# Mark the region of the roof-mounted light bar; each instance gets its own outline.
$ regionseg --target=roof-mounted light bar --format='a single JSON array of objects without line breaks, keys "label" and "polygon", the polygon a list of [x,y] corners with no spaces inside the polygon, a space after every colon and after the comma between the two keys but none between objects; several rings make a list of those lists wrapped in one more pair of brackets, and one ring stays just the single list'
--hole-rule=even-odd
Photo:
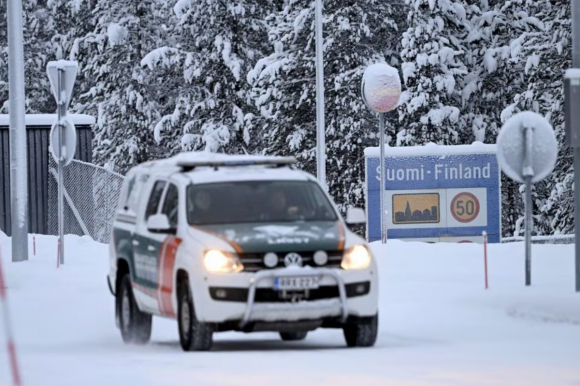
[{"label": "roof-mounted light bar", "polygon": [[281,167],[293,165],[297,162],[295,158],[291,157],[269,157],[267,158],[222,160],[205,160],[193,161],[183,160],[178,162],[177,166],[182,168],[185,171],[189,171],[199,167],[210,167],[214,168],[225,167],[259,166],[264,166]]}]

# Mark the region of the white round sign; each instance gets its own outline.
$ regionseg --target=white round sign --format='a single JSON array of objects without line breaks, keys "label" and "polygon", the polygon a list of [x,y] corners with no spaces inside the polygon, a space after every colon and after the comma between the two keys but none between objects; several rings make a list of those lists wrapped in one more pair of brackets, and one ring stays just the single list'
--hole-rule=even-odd
[{"label": "white round sign", "polygon": [[62,118],[61,123],[65,126],[62,130],[63,135],[62,142],[62,148],[59,148],[59,137],[61,130],[60,131],[58,122],[53,124],[50,135],[50,150],[54,160],[58,163],[61,156],[61,150],[64,157],[64,165],[67,166],[72,162],[76,149],[76,129],[72,121],[68,118]]},{"label": "white round sign", "polygon": [[378,113],[385,113],[393,110],[397,107],[401,93],[401,83],[398,71],[394,68],[384,63],[377,63],[367,67],[364,73],[361,86],[361,91],[364,102],[370,109]]},{"label": "white round sign", "polygon": [[523,171],[524,167],[525,145],[525,140],[524,131],[528,127],[533,128],[532,140],[533,141],[531,158],[533,173],[532,182],[534,183],[542,180],[548,176],[553,170],[557,160],[558,150],[558,146],[554,131],[547,119],[537,113],[531,112],[523,112],[513,116],[505,122],[497,138],[497,156],[499,165],[506,175],[517,182],[524,183],[524,178]]}]

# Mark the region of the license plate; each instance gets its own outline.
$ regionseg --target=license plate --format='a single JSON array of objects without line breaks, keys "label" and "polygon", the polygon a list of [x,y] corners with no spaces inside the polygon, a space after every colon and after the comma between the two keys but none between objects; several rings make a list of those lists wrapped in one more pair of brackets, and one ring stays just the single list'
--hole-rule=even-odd
[{"label": "license plate", "polygon": [[314,289],[319,288],[320,276],[305,276],[303,277],[279,277],[275,278],[274,283],[274,290],[293,290]]}]

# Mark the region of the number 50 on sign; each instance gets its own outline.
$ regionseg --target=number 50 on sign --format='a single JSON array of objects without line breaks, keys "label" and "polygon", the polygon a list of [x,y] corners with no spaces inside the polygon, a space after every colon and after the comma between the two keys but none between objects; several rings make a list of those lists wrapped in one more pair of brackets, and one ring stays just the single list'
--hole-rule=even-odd
[{"label": "number 50 on sign", "polygon": [[479,201],[476,196],[471,193],[467,192],[463,192],[458,194],[453,198],[451,208],[451,212],[454,218],[458,221],[463,223],[467,223],[471,222],[476,219],[479,213],[480,209],[480,205]]},{"label": "number 50 on sign", "polygon": [[485,188],[469,188],[463,189],[449,189],[447,192],[448,217],[448,225],[452,227],[464,227],[483,226],[487,225],[487,192]]}]

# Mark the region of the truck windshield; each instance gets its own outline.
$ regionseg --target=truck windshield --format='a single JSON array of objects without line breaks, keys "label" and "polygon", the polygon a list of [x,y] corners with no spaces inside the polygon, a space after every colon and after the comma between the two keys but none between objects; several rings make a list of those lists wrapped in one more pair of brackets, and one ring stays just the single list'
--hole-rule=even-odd
[{"label": "truck windshield", "polygon": [[190,185],[187,190],[187,210],[188,220],[191,225],[203,225],[245,223],[260,223],[310,221],[336,221],[337,217],[331,203],[318,185],[310,181],[235,181],[237,182],[213,183]]}]

